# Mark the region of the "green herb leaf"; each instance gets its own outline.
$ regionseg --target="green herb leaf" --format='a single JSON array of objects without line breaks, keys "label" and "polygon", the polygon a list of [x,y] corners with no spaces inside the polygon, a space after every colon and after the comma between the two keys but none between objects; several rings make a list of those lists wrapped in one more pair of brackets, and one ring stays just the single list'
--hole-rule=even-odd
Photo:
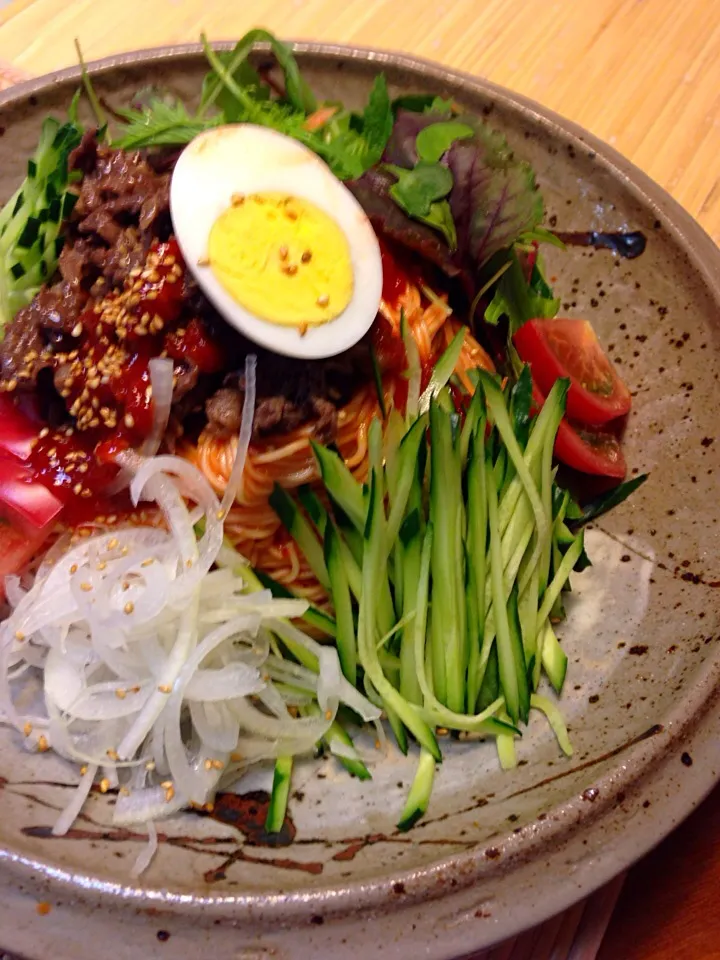
[{"label": "green herb leaf", "polygon": [[[216,58],[222,57],[222,65],[230,76],[240,85],[247,84],[249,74],[241,69],[255,45],[260,42],[268,43],[284,75],[287,100],[294,109],[304,114],[314,111],[317,105],[315,97],[307,83],[303,79],[291,48],[280,41],[265,29],[259,28],[250,31],[238,41],[231,54],[215,54]],[[203,84],[203,96],[199,113],[203,115],[221,94],[224,84],[223,80],[216,70],[216,76],[207,78]],[[254,69],[251,86],[257,86],[260,82]],[[201,38],[207,51],[207,39],[203,33]]]},{"label": "green herb leaf", "polygon": [[559,299],[548,297],[536,291],[526,279],[516,253],[512,251],[510,258],[510,266],[503,274],[499,281],[493,298],[485,311],[485,322],[495,326],[504,315],[508,318],[510,337],[528,320],[536,318],[551,318],[556,315],[560,305]]},{"label": "green herb leaf", "polygon": [[436,164],[456,140],[473,138],[474,130],[466,124],[455,121],[443,121],[426,127],[418,133],[415,144],[417,153],[421,160]]},{"label": "green herb leaf", "polygon": [[379,74],[375,79],[369,97],[367,105],[362,115],[362,134],[367,147],[367,154],[365,161],[368,168],[379,161],[392,131],[393,123],[392,110],[386,80],[384,74]]},{"label": "green herb leaf", "polygon": [[648,478],[648,474],[643,474],[622,483],[600,495],[581,507],[571,502],[565,521],[569,529],[574,532],[580,529],[590,522],[619,505],[645,482]]},{"label": "green herb leaf", "polygon": [[394,165],[387,165],[386,169],[397,177],[397,183],[390,189],[390,194],[395,201],[409,216],[418,218],[427,217],[430,213],[432,204],[448,195],[453,185],[452,175],[447,168],[439,164],[420,161],[411,171]]},{"label": "green herb leaf", "polygon": [[223,122],[223,117],[200,118],[191,116],[180,101],[171,104],[162,99],[157,98],[150,101],[146,109],[120,109],[116,111],[126,122],[119,138],[113,143],[114,147],[126,150],[140,149],[154,146],[187,144],[200,133]]}]

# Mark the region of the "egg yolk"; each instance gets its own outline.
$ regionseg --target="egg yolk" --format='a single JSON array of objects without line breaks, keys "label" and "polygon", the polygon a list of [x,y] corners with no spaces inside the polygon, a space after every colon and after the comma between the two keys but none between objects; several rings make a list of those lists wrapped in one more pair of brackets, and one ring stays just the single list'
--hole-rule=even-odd
[{"label": "egg yolk", "polygon": [[353,276],[349,245],[344,234],[334,219],[306,199],[270,192],[233,197],[231,206],[220,215],[211,228],[208,247],[209,265],[218,280],[229,294],[247,311],[257,317],[275,324],[298,327],[302,333],[309,327],[325,323],[338,317],[350,302],[353,292]]}]

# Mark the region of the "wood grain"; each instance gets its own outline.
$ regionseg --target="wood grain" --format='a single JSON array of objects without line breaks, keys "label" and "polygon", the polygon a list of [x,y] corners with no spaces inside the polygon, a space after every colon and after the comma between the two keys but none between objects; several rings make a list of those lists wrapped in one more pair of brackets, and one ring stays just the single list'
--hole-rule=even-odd
[{"label": "wood grain", "polygon": [[88,59],[151,45],[196,40],[203,29],[213,38],[235,38],[253,25],[263,24],[286,37],[348,42],[406,51],[485,77],[531,97],[582,124],[624,153],[667,189],[699,220],[714,238],[720,241],[720,169],[716,161],[720,151],[720,2],[716,0],[509,0],[352,0],[245,0],[241,3],[200,0],[16,0],[0,12],[0,56],[32,74],[40,74],[75,62],[74,37],[78,38]]},{"label": "wood grain", "polygon": [[[530,97],[585,126],[621,151],[675,196],[717,241],[720,237],[720,0],[497,0],[344,0],[245,0],[241,3],[198,0],[15,0],[0,11],[0,72],[41,74],[75,62],[74,40],[77,36],[88,59],[147,46],[196,40],[202,29],[215,39],[235,38],[259,23],[286,37],[344,42],[405,51],[490,79]],[[715,904],[720,882],[720,789],[677,832],[631,872],[599,958],[605,960],[720,960],[720,915]]]}]

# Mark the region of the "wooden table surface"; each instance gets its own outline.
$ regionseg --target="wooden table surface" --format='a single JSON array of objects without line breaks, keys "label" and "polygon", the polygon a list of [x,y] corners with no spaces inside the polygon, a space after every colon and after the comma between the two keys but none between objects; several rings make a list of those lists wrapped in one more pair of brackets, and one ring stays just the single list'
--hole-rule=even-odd
[{"label": "wooden table surface", "polygon": [[[74,39],[78,37],[87,60],[140,47],[196,40],[203,29],[214,39],[236,38],[252,26],[263,25],[285,37],[345,42],[405,51],[483,76],[530,97],[585,126],[626,155],[667,189],[720,243],[720,0],[404,0],[234,0],[15,0],[0,0],[0,82],[40,74],[75,62]],[[720,913],[715,902],[720,883],[720,791],[716,791],[685,825],[631,872],[600,954],[600,960],[709,960],[720,957]]]}]

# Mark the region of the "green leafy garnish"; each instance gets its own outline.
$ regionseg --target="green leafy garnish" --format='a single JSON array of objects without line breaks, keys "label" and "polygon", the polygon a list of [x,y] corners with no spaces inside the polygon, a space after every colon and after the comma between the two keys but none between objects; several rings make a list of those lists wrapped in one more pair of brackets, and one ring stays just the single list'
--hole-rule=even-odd
[{"label": "green leafy garnish", "polygon": [[418,155],[420,159],[429,163],[437,163],[455,141],[472,138],[474,134],[473,129],[466,124],[455,121],[442,121],[426,127],[418,133],[415,144]]},{"label": "green leafy garnish", "polygon": [[413,169],[408,170],[388,163],[385,168],[397,178],[397,182],[390,188],[390,195],[400,208],[411,217],[437,229],[444,235],[450,248],[454,249],[456,245],[455,227],[449,205],[445,199],[453,187],[453,178],[449,170],[440,164],[420,161]]},{"label": "green leafy garnish", "polygon": [[551,318],[556,315],[560,304],[559,299],[554,298],[550,289],[539,271],[539,279],[534,287],[526,278],[516,253],[513,251],[510,256],[510,265],[500,278],[492,300],[485,311],[485,322],[495,326],[504,315],[509,320],[509,335],[512,336],[526,321],[536,318]]},{"label": "green leafy garnish", "polygon": [[179,100],[169,104],[165,99],[153,97],[144,109],[116,109],[117,114],[126,121],[122,136],[113,143],[114,147],[126,150],[135,150],[155,146],[183,145],[188,143],[200,133],[223,122],[223,117],[201,118],[191,116],[184,105]]},{"label": "green leafy garnish", "polygon": [[587,524],[613,509],[625,500],[647,480],[648,474],[641,474],[601,494],[588,503],[581,507],[573,502],[569,505],[565,522],[571,531],[576,532]]}]

